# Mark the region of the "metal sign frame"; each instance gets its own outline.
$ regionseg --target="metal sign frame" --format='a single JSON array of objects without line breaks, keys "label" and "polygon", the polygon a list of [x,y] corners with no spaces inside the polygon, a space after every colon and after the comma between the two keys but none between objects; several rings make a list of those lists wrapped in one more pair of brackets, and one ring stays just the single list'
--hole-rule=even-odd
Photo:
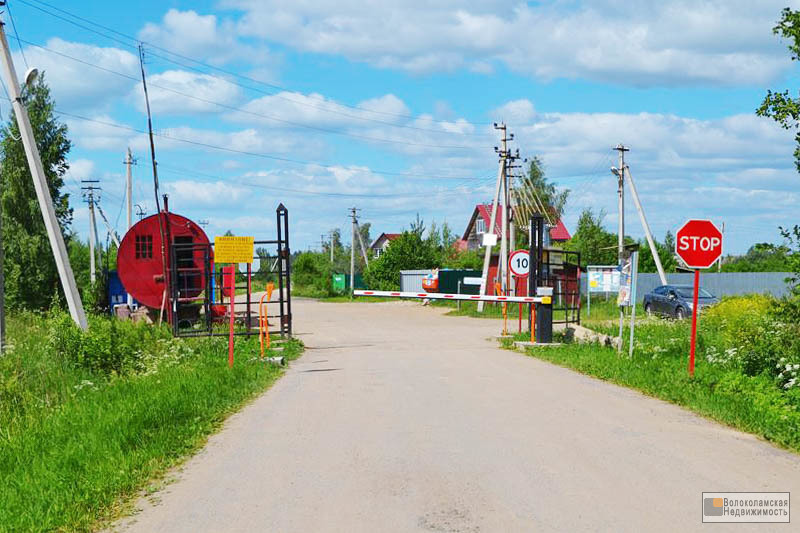
[{"label": "metal sign frame", "polygon": [[[229,290],[222,278],[229,275],[216,268],[214,261],[214,242],[209,243],[170,243],[170,291],[171,299],[170,314],[173,333],[176,337],[198,337],[219,336],[226,337],[230,334],[222,328],[214,326],[220,321],[215,320],[214,313],[219,307],[225,290]],[[289,246],[288,210],[281,203],[276,210],[277,224],[277,239],[254,241],[254,247],[274,247],[276,254],[274,263],[267,266],[266,274],[277,276],[278,299],[271,302],[278,305],[279,313],[267,315],[267,319],[279,318],[278,330],[270,331],[284,338],[292,336],[291,286],[291,254]],[[252,272],[249,264],[245,275],[239,272],[238,264],[230,264],[234,283],[237,276],[246,276],[244,282],[235,285],[235,289],[246,289],[245,301],[234,301],[235,318],[244,325],[234,332],[235,336],[259,336],[257,322],[259,312],[252,307],[259,303],[257,298],[253,298]],[[187,279],[199,275],[205,275],[205,285],[200,296],[191,296],[186,294]],[[199,251],[203,254],[202,268],[180,266],[180,258]]]}]

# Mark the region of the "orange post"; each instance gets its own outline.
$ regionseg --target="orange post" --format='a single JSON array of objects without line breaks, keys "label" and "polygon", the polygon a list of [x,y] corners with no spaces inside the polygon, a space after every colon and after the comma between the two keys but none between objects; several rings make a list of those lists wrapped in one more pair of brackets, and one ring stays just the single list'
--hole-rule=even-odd
[{"label": "orange post", "polygon": [[264,303],[265,297],[268,302],[271,300],[271,296],[274,289],[274,283],[267,283],[266,292],[261,297],[259,305],[259,334],[261,353],[261,359],[264,355],[264,340],[266,336],[266,346],[268,350],[270,346],[270,339],[268,327],[269,327],[267,315],[267,307]]}]

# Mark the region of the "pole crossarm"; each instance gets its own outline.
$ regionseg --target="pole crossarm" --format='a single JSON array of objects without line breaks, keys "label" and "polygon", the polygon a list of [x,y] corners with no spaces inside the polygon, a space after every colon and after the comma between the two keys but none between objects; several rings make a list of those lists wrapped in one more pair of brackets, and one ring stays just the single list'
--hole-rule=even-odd
[{"label": "pole crossarm", "polygon": [[544,296],[540,297],[523,296],[481,295],[458,294],[442,293],[425,293],[394,291],[385,291],[355,290],[353,295],[358,296],[389,297],[410,298],[453,300],[463,300],[491,302],[539,303],[551,303],[551,297]]}]

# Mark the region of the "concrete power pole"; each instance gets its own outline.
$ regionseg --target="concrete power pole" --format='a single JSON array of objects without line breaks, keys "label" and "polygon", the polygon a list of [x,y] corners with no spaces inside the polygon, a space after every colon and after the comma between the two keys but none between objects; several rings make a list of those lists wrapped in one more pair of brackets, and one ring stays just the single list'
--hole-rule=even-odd
[{"label": "concrete power pole", "polygon": [[126,158],[124,162],[126,166],[126,190],[127,224],[128,231],[133,226],[133,201],[132,196],[133,192],[132,181],[132,167],[135,163],[130,149],[128,146]]},{"label": "concrete power pole", "polygon": [[81,183],[89,185],[82,186],[82,191],[89,207],[90,223],[89,227],[90,235],[89,239],[90,255],[90,280],[92,284],[96,284],[96,251],[95,244],[97,240],[97,234],[95,212],[95,199],[94,192],[101,190],[93,185],[99,180],[82,180]]},{"label": "concrete power pole", "polygon": [[366,249],[357,219],[355,221],[356,228],[356,232],[365,264],[365,266],[368,265],[368,259]]},{"label": "concrete power pole", "polygon": [[[20,88],[4,29],[4,24],[0,23],[0,45],[2,49],[3,73],[6,79],[10,96],[19,127],[34,185],[62,286],[65,294],[71,317],[80,328],[86,330],[88,325],[85,313],[72,270],[64,240],[56,216],[39,152],[33,134],[26,108],[23,104]],[[28,72],[26,83],[35,75],[33,70]]]},{"label": "concrete power pole", "polygon": [[357,228],[356,217],[356,213],[357,209],[354,207],[351,208],[352,230],[351,246],[350,269],[350,281],[351,295],[354,288],[355,257],[356,238]]},{"label": "concrete power pole", "polygon": [[[502,148],[499,152],[500,156],[499,160],[498,173],[489,226],[486,230],[487,235],[494,233],[497,217],[497,211],[499,196],[505,179],[506,169],[507,140],[506,135],[506,125],[502,123],[499,125],[495,122],[494,128],[503,131],[502,138]],[[486,293],[488,278],[488,273],[491,260],[492,245],[487,245],[485,249],[484,261],[482,271],[480,290],[481,295]],[[477,307],[478,312],[483,312],[484,301],[479,301]]]},{"label": "concrete power pole", "polygon": [[624,170],[628,177],[628,182],[630,186],[633,197],[650,249],[653,256],[662,285],[666,285],[667,281],[664,269],[661,262],[659,254],[654,242],[649,225],[645,216],[633,178],[627,165]]},{"label": "concrete power pole", "polygon": [[618,263],[622,265],[624,254],[624,230],[625,232],[624,217],[624,155],[629,149],[620,143],[613,149],[619,151],[619,169],[611,169],[618,176],[618,211],[619,215],[618,226]]}]

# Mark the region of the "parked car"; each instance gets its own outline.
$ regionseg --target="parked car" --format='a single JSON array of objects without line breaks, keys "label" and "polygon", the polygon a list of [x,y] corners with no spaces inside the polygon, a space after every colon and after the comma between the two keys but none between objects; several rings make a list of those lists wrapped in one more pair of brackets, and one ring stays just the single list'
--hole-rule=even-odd
[{"label": "parked car", "polygon": [[[692,311],[693,299],[693,285],[662,285],[645,295],[643,302],[645,312],[649,315],[660,315],[672,317],[680,320],[690,315]],[[700,287],[698,297],[698,312],[703,308],[717,303],[719,299]]]}]

